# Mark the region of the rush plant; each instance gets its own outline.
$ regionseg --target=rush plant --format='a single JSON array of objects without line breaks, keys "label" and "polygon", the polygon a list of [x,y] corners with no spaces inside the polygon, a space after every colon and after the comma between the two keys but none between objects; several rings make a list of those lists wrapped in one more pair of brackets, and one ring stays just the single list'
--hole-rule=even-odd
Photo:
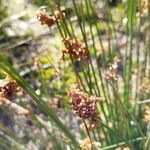
[{"label": "rush plant", "polygon": [[[41,25],[46,26],[58,36],[61,38],[61,43],[63,48],[58,50],[62,58],[57,60],[72,69],[75,79],[75,88],[67,81],[74,77],[70,76],[66,81],[65,74],[68,73],[64,71],[65,67],[60,71],[53,63],[51,55],[44,53],[39,57],[45,58],[60,79],[60,81],[65,89],[62,93],[64,108],[68,113],[74,113],[79,118],[80,122],[83,126],[79,132],[79,136],[71,132],[69,127],[63,123],[58,117],[56,112],[52,108],[48,106],[48,101],[42,96],[37,95],[34,89],[19,73],[13,66],[8,63],[4,57],[0,55],[0,68],[12,78],[13,82],[23,89],[44,115],[50,124],[45,124],[45,120],[32,110],[32,106],[28,106],[25,100],[15,92],[20,102],[21,106],[29,112],[27,117],[31,118],[37,128],[44,129],[47,135],[48,139],[42,142],[43,148],[48,143],[52,144],[52,149],[62,149],[102,150],[114,149],[119,150],[150,150],[150,136],[148,127],[150,124],[150,108],[149,104],[150,92],[150,41],[149,26],[150,15],[149,8],[150,4],[148,0],[131,0],[121,1],[116,4],[118,6],[112,6],[113,1],[106,0],[102,1],[84,0],[71,0],[67,3],[55,0],[51,1],[46,1],[47,5],[45,11],[41,10],[37,15],[37,19]],[[24,141],[13,141],[11,131],[4,131],[1,139],[5,142],[1,142],[7,150],[7,142],[15,142],[17,149],[26,149]],[[0,86],[0,97],[3,93],[2,105],[6,104],[4,99],[9,99],[11,102],[11,98],[5,97],[3,92],[8,90]],[[57,140],[57,136],[62,134],[65,140],[60,137]],[[28,135],[29,139],[33,138]],[[18,138],[15,134],[16,140]]]}]

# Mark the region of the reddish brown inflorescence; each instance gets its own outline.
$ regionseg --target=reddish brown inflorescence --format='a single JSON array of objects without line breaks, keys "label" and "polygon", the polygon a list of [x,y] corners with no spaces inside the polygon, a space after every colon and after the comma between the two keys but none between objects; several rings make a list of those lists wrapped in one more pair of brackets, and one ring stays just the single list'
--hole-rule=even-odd
[{"label": "reddish brown inflorescence", "polygon": [[6,76],[6,77],[2,84],[0,84],[0,97],[3,98],[1,97],[11,100],[15,94],[15,92],[19,91],[18,90],[18,86],[19,87],[17,83],[9,76]]},{"label": "reddish brown inflorescence", "polygon": [[47,15],[45,11],[41,11],[37,14],[37,18],[41,23],[41,25],[46,25],[50,28],[51,27],[56,23],[60,22],[62,20],[63,16],[62,12],[61,12],[57,10],[55,12],[54,10],[54,15],[49,16],[48,13]]},{"label": "reddish brown inflorescence", "polygon": [[99,117],[97,112],[96,109],[96,103],[98,102],[99,98],[93,96],[89,97],[88,94],[83,92],[79,91],[79,89],[78,89],[71,91],[69,94],[69,95],[72,99],[72,108],[79,117],[83,119],[88,119],[93,126],[96,127],[94,126],[99,126],[100,121],[100,117]]},{"label": "reddish brown inflorescence", "polygon": [[25,109],[21,106],[11,101],[16,99],[15,98],[16,93],[21,96],[24,96],[25,93],[23,89],[18,85],[16,81],[14,81],[8,74],[5,79],[1,80],[0,81],[0,105],[10,106],[9,107],[9,109],[18,115],[28,115],[29,113],[30,112],[26,109]]},{"label": "reddish brown inflorescence", "polygon": [[64,60],[65,54],[68,54],[72,56],[77,60],[79,61],[82,60],[87,61],[89,58],[89,52],[87,48],[86,48],[84,43],[81,42],[71,38],[64,38],[63,41],[64,44],[66,45],[67,49],[62,51],[62,57]]}]

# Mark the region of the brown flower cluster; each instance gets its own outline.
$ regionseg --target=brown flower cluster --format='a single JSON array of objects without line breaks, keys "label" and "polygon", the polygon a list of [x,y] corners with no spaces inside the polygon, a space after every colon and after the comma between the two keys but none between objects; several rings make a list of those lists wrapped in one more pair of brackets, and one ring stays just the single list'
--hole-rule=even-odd
[{"label": "brown flower cluster", "polygon": [[88,119],[93,127],[95,127],[99,126],[100,122],[100,118],[96,110],[96,103],[98,102],[99,98],[93,96],[89,97],[88,94],[83,92],[79,91],[79,89],[78,89],[71,91],[69,94],[69,95],[72,99],[71,105],[72,103],[72,108],[79,117],[83,119]]},{"label": "brown flower cluster", "polygon": [[8,75],[7,75],[5,79],[1,80],[0,81],[0,105],[2,105],[2,104],[10,107],[8,108],[13,112],[19,115],[28,115],[29,113],[30,112],[26,109],[25,109],[17,104],[12,102],[13,99],[14,101],[14,97],[16,93],[16,92],[21,96],[23,96],[25,94],[22,88]]},{"label": "brown flower cluster", "polygon": [[3,102],[5,99],[12,100],[15,94],[15,92],[19,91],[18,90],[18,86],[16,82],[9,76],[7,75],[5,79],[3,80],[2,81],[0,85],[0,102]]},{"label": "brown flower cluster", "polygon": [[46,14],[47,13],[43,10],[42,10],[37,14],[37,18],[41,23],[41,25],[47,25],[49,28],[53,26],[54,24],[59,22],[62,21],[63,17],[63,13],[58,10],[56,10],[54,11],[54,15],[48,16],[50,15]]},{"label": "brown flower cluster", "polygon": [[64,60],[65,54],[68,54],[72,56],[77,60],[79,61],[82,60],[87,61],[89,58],[89,52],[87,48],[84,46],[86,45],[81,42],[71,38],[64,38],[63,41],[64,44],[66,45],[67,49],[62,51],[62,57]]},{"label": "brown flower cluster", "polygon": [[120,76],[121,72],[120,74],[120,68],[119,68],[121,61],[120,59],[116,59],[114,63],[112,64],[110,64],[109,68],[106,70],[105,75],[105,79],[108,80],[113,80],[117,81]]}]

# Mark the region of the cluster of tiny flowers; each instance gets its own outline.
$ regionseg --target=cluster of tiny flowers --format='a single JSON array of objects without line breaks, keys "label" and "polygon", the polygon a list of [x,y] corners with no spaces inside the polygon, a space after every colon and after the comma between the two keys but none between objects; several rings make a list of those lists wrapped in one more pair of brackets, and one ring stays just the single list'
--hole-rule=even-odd
[{"label": "cluster of tiny flowers", "polygon": [[72,101],[72,103],[71,101],[73,111],[81,118],[84,119],[88,119],[93,127],[99,126],[100,121],[100,117],[99,117],[97,112],[96,109],[96,103],[98,102],[99,98],[93,96],[89,97],[88,94],[83,92],[79,91],[79,89],[78,89],[71,91],[69,94],[70,98],[71,96]]},{"label": "cluster of tiny flowers", "polygon": [[64,38],[63,41],[64,44],[66,45],[67,49],[62,51],[62,57],[64,60],[65,54],[69,54],[75,58],[75,59],[79,61],[82,60],[87,61],[89,57],[89,53],[87,48],[84,46],[86,45],[81,42],[71,38]]},{"label": "cluster of tiny flowers", "polygon": [[13,96],[14,98],[15,92],[17,92],[19,87],[18,86],[16,82],[9,76],[5,76],[7,77],[2,81],[4,82],[1,82],[0,87],[0,102],[2,103],[5,99],[12,100]]},{"label": "cluster of tiny flowers", "polygon": [[37,18],[41,23],[41,25],[46,25],[50,28],[51,27],[56,23],[60,22],[62,20],[63,16],[62,12],[61,12],[57,10],[54,11],[54,15],[48,16],[50,15],[46,14],[47,13],[43,10],[42,10],[37,14]]},{"label": "cluster of tiny flowers", "polygon": [[17,114],[20,115],[28,115],[29,113],[30,112],[26,109],[25,109],[21,106],[17,104],[12,102],[12,100],[14,100],[16,92],[17,92],[18,95],[23,96],[25,94],[22,88],[21,88],[8,74],[5,79],[1,80],[0,81],[0,105],[4,105],[9,106],[9,108],[12,112]]},{"label": "cluster of tiny flowers", "polygon": [[105,79],[108,80],[113,80],[117,81],[120,76],[120,72],[119,68],[120,70],[119,65],[121,61],[122,60],[118,59],[112,64],[110,64],[109,68],[106,70],[105,75]]}]

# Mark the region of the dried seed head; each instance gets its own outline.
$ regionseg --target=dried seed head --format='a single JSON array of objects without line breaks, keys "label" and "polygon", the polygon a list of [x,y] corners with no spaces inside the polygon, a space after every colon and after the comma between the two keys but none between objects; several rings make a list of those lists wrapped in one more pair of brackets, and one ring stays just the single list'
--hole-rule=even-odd
[{"label": "dried seed head", "polygon": [[82,60],[87,61],[89,58],[89,54],[88,49],[84,46],[86,45],[81,42],[71,38],[64,38],[63,41],[64,44],[66,45],[67,49],[62,51],[62,57],[64,60],[65,54],[68,54],[72,56],[77,60],[80,61]]},{"label": "dried seed head", "polygon": [[71,96],[72,101],[72,103],[71,101],[73,111],[81,118],[84,119],[88,119],[93,127],[99,126],[100,122],[100,118],[97,112],[96,107],[96,103],[98,102],[99,98],[93,96],[89,97],[88,94],[83,92],[79,91],[79,89],[78,89],[71,91],[69,94],[70,98]]}]

